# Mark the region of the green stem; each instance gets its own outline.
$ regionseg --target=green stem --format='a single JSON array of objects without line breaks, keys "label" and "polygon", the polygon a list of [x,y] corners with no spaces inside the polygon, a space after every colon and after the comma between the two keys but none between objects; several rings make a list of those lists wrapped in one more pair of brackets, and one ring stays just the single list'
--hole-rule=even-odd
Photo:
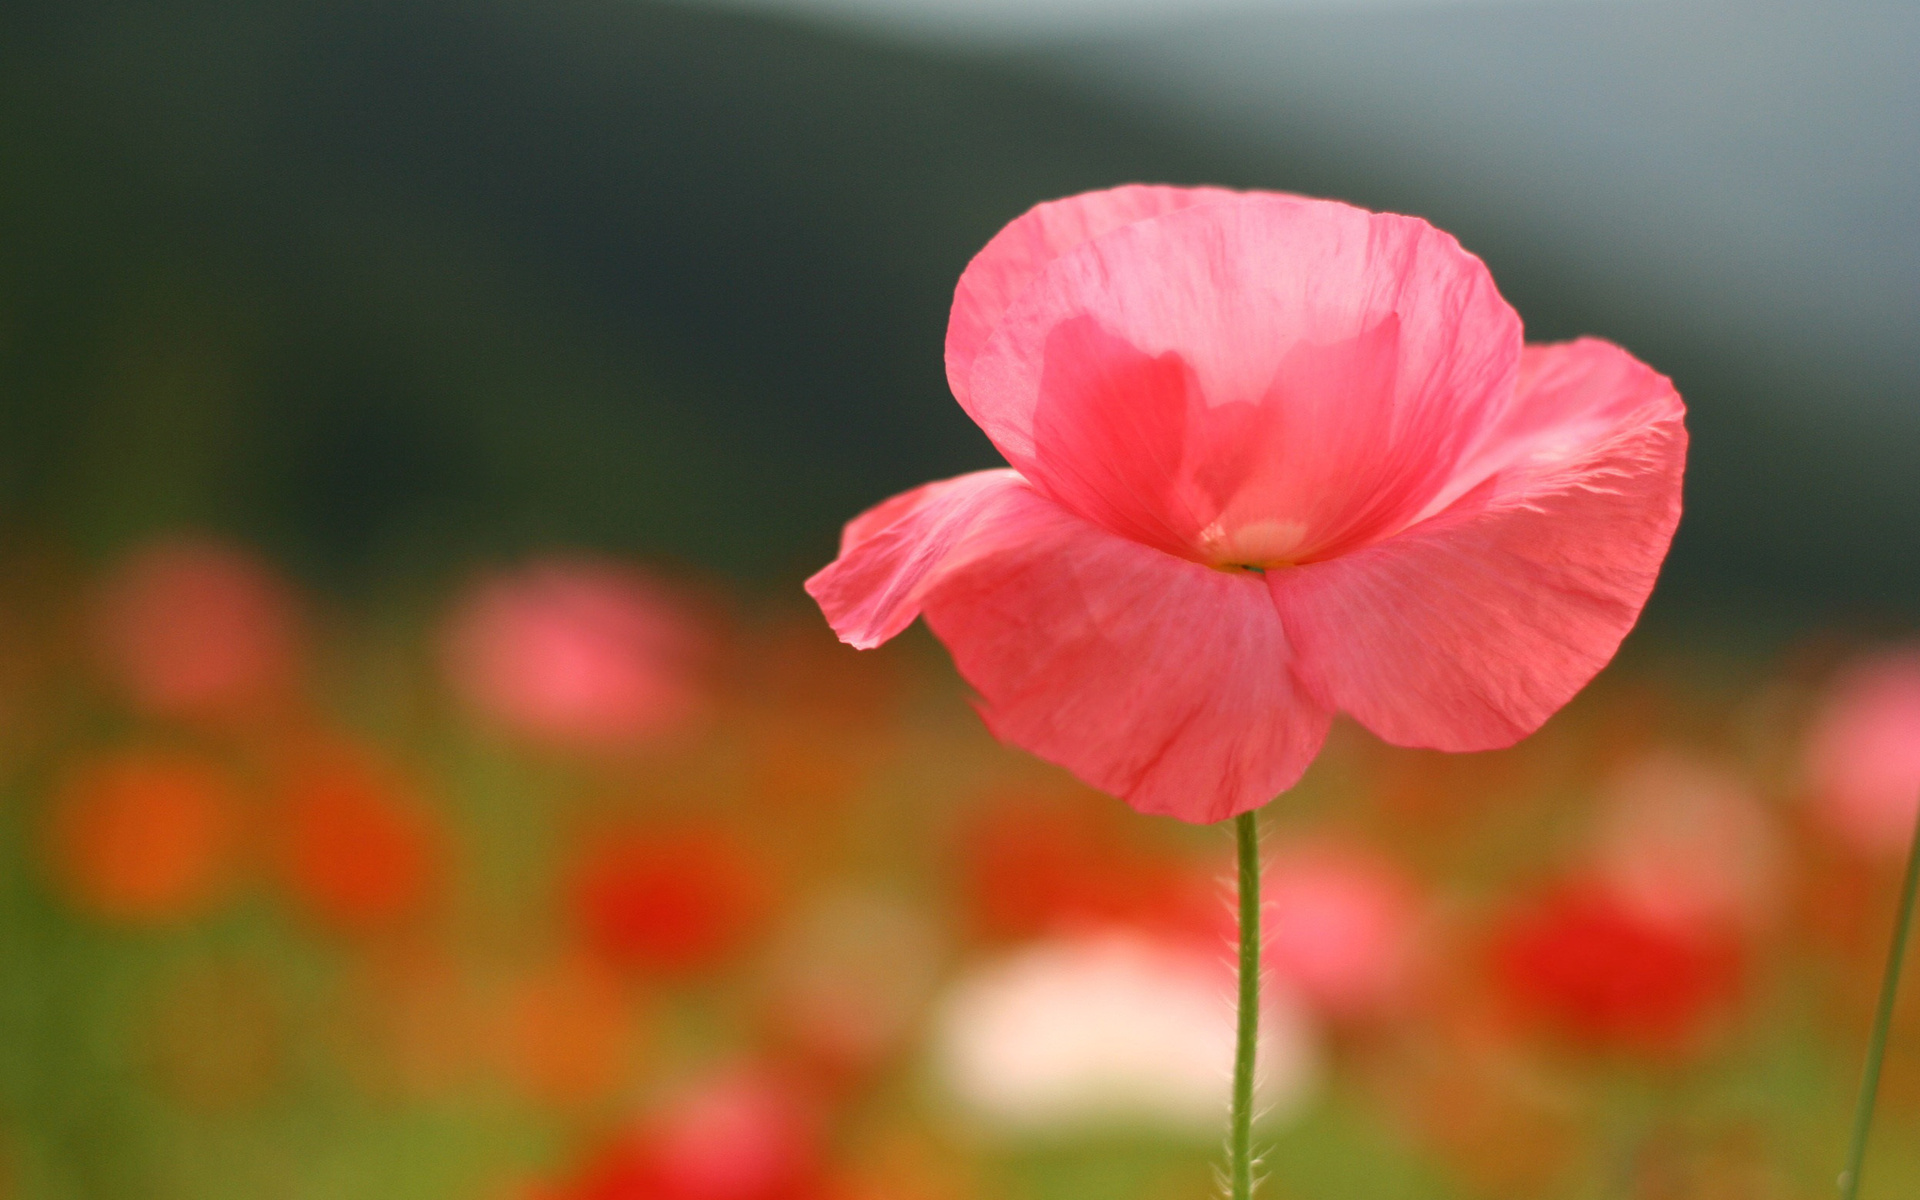
[{"label": "green stem", "polygon": [[1915,909],[1916,893],[1920,891],[1920,816],[1916,817],[1915,833],[1909,852],[1892,941],[1870,1038],[1846,1166],[1838,1178],[1839,1187],[1844,1200],[1855,1200],[1858,1194],[1861,1172],[1894,1010],[1896,995]]},{"label": "green stem", "polygon": [[1250,811],[1235,817],[1237,843],[1239,932],[1237,1023],[1229,1144],[1232,1200],[1251,1200],[1253,1189],[1252,1118],[1257,1042],[1260,1014],[1261,920],[1260,863],[1255,813]]}]

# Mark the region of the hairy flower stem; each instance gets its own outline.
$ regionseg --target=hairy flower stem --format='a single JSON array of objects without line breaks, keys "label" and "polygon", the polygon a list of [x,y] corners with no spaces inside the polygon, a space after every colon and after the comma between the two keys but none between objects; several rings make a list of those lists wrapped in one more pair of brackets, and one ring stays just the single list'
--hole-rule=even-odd
[{"label": "hairy flower stem", "polygon": [[1260,862],[1255,813],[1250,811],[1235,817],[1238,857],[1238,987],[1236,1045],[1230,1120],[1229,1149],[1232,1200],[1251,1200],[1253,1193],[1252,1113],[1260,1009],[1261,921]]},{"label": "hairy flower stem", "polygon": [[1920,816],[1917,816],[1914,836],[1909,852],[1892,941],[1870,1038],[1846,1165],[1837,1180],[1843,1200],[1854,1200],[1858,1195],[1862,1165],[1868,1140],[1899,982],[1915,909],[1916,892],[1920,890]]}]

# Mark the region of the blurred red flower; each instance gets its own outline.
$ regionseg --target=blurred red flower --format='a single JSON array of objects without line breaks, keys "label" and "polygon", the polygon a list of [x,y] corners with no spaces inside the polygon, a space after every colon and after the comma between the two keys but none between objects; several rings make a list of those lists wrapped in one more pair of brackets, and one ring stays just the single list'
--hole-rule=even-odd
[{"label": "blurred red flower", "polygon": [[1806,773],[1818,818],[1847,844],[1861,853],[1898,858],[1914,835],[1916,813],[1920,813],[1920,646],[1886,650],[1857,660],[1835,677],[1810,732],[1806,752]]},{"label": "blurred red flower", "polygon": [[152,924],[181,920],[206,912],[222,895],[235,874],[242,824],[237,786],[220,764],[182,751],[135,749],[115,752],[80,764],[58,786],[50,813],[48,850],[53,878],[75,906],[105,919]]},{"label": "blurred red flower", "polygon": [[761,929],[770,912],[771,886],[764,861],[728,829],[718,823],[690,823],[609,831],[589,840],[571,869],[567,885],[571,913],[589,948],[618,968],[665,976],[685,976],[715,969],[740,952]]},{"label": "blurred red flower", "polygon": [[687,605],[641,570],[611,562],[563,558],[538,561],[481,579],[455,612],[445,642],[447,670],[457,691],[478,713],[523,737],[568,748],[615,748],[671,732],[685,725],[707,702],[703,663],[709,652],[706,636]]},{"label": "blurred red flower", "polygon": [[261,705],[283,699],[292,691],[300,665],[301,637],[293,592],[270,568],[246,551],[214,541],[183,538],[156,542],[124,559],[105,582],[95,613],[94,630],[98,656],[109,677],[138,709],[164,717],[228,719],[253,715]]},{"label": "blurred red flower", "polygon": [[1493,940],[1495,980],[1520,1012],[1576,1042],[1603,1049],[1666,1055],[1690,1051],[1740,996],[1746,959],[1743,942],[1723,931],[1683,927],[1652,917],[1605,886],[1583,880],[1560,885],[1509,913]]},{"label": "blurred red flower", "polygon": [[1013,940],[1113,926],[1226,935],[1214,881],[1185,861],[1149,853],[1129,842],[1109,819],[1110,814],[1092,791],[1069,795],[1023,791],[996,798],[970,820],[961,833],[959,869],[973,932],[990,940]]},{"label": "blurred red flower", "polygon": [[442,881],[446,857],[445,834],[401,772],[363,749],[344,742],[296,750],[282,765],[279,802],[279,864],[284,885],[305,915],[334,932],[363,935],[391,929],[423,914]]}]

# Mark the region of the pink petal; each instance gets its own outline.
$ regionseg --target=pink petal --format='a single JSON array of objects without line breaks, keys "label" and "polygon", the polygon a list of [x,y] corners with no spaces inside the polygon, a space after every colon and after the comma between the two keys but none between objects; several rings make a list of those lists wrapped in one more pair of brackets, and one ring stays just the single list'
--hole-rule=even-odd
[{"label": "pink petal", "polygon": [[840,557],[806,581],[806,590],[816,600],[834,631],[844,641],[860,649],[872,649],[902,632],[919,614],[923,595],[942,575],[964,560],[970,546],[993,541],[999,514],[1030,491],[1016,472],[1000,469],[973,473],[926,485],[893,497],[849,522],[844,531]]},{"label": "pink petal", "polygon": [[966,386],[972,363],[1008,307],[1049,262],[1081,243],[1129,223],[1196,204],[1234,197],[1237,193],[1210,187],[1186,188],[1166,186],[1128,185],[1039,204],[1006,226],[972,259],[957,285],[946,341],[946,360],[950,386],[964,408],[969,406]]},{"label": "pink petal", "polygon": [[1292,652],[1258,577],[1212,570],[1111,535],[1030,491],[1008,520],[1021,534],[949,574],[925,599],[926,618],[980,698],[981,714],[995,736],[1066,768],[1091,785],[1124,798],[1137,810],[1198,822],[1217,821],[1261,805],[1296,781],[1319,749],[1331,714],[1308,697],[1291,673]]},{"label": "pink petal", "polygon": [[1390,539],[1336,559],[1267,574],[1268,585],[1299,658],[1294,669],[1321,702],[1350,713],[1378,735],[1396,744],[1460,751],[1505,747],[1539,726],[1605,664],[1640,613],[1678,521],[1686,441],[1682,405],[1670,382],[1609,343],[1584,340],[1526,350],[1516,405],[1466,457],[1479,482],[1441,511]]},{"label": "pink petal", "polygon": [[862,648],[876,645],[902,630],[921,609],[979,696],[979,706],[991,732],[1146,810],[1196,822],[1220,820],[1263,803],[1298,779],[1325,737],[1331,714],[1307,696],[1289,670],[1293,652],[1258,576],[1211,570],[1108,533],[1042,497],[1014,472],[1002,470],[963,476],[898,496],[852,523],[841,557],[806,585],[842,639]]},{"label": "pink petal", "polygon": [[1447,235],[1414,218],[1375,214],[1333,202],[1257,193],[1230,196],[1120,226],[1057,255],[1015,297],[955,388],[971,413],[1018,471],[1058,503],[1114,532],[1210,565],[1272,566],[1325,559],[1371,543],[1406,527],[1446,491],[1467,456],[1510,406],[1520,355],[1520,325],[1481,264]]}]

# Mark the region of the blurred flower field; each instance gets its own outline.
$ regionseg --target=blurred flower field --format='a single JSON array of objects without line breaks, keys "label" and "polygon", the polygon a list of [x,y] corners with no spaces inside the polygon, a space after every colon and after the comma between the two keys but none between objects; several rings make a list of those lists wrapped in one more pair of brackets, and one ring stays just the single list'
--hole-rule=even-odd
[{"label": "blurred flower field", "polygon": [[[838,646],[800,597],[780,605],[605,557],[559,555],[497,565],[399,600],[353,608],[309,594],[247,547],[186,536],[145,544],[95,572],[50,552],[15,551],[0,577],[0,1197],[661,1200],[1197,1200],[1212,1195],[1231,1038],[1227,834],[1139,816],[989,739],[942,655],[919,636],[868,654]],[[1343,724],[1301,788],[1267,810],[1266,1195],[1282,1200],[1434,1197],[1767,1200],[1828,1195],[1838,1163],[1920,778],[1920,650],[1830,638],[1745,657],[1644,640],[1539,734],[1510,751],[1457,757],[1392,749]],[[1909,987],[1898,1018],[1866,1193],[1911,1196],[1920,1185],[1920,987]]]}]

